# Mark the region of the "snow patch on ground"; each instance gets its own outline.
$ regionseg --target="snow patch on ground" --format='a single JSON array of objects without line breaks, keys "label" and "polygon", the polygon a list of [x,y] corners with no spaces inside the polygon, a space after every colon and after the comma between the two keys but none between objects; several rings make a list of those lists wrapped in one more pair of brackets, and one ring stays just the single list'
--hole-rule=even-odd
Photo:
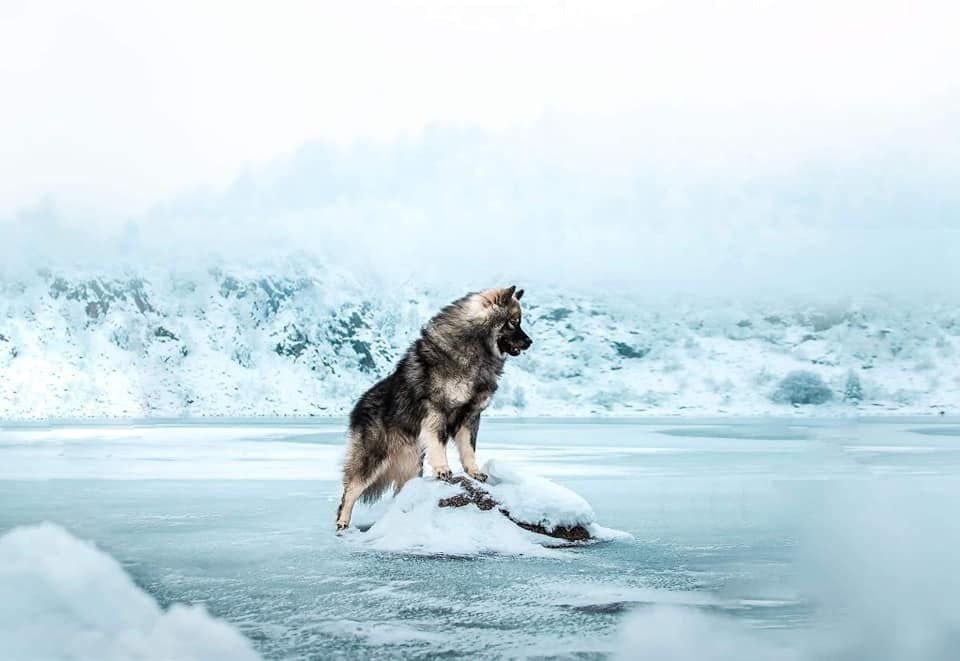
[{"label": "snow patch on ground", "polygon": [[117,561],[88,542],[79,540],[59,526],[50,523],[14,529],[0,536],[0,657],[8,659],[97,659],[101,661],[120,660],[215,660],[246,661],[260,658],[247,639],[231,626],[210,616],[202,606],[175,605],[164,612],[149,595],[136,586]]},{"label": "snow patch on ground", "polygon": [[[381,551],[422,555],[471,556],[485,554],[552,557],[563,557],[563,551],[553,548],[563,544],[563,540],[534,533],[517,526],[496,510],[482,511],[472,504],[461,507],[438,507],[438,501],[461,492],[458,486],[430,478],[417,478],[408,482],[386,507],[378,520],[364,533],[353,527],[345,534],[345,538],[361,547]],[[524,473],[500,461],[490,460],[483,469],[490,475],[489,490],[494,499],[501,500],[515,519],[532,523],[545,522],[544,527],[584,525],[599,541],[628,538],[627,534],[597,525],[592,507],[576,493],[544,478]]]}]

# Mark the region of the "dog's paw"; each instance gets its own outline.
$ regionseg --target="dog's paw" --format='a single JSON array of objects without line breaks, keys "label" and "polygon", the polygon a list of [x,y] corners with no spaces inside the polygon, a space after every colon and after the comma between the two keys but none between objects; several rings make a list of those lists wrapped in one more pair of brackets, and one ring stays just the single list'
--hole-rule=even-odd
[{"label": "dog's paw", "polygon": [[349,522],[337,521],[336,524],[336,533],[339,534],[341,533],[349,527]]},{"label": "dog's paw", "polygon": [[486,482],[488,478],[487,474],[475,468],[467,471],[468,474],[473,478],[481,482]]},{"label": "dog's paw", "polygon": [[437,479],[445,481],[449,481],[452,476],[452,473],[448,466],[442,466],[440,467],[434,468],[434,475]]}]

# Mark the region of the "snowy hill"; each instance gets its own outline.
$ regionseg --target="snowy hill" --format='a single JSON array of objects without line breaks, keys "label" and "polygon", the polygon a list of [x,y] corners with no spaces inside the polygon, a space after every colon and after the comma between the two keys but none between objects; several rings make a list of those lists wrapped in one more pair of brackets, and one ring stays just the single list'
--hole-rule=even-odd
[{"label": "snowy hill", "polygon": [[[305,259],[269,266],[94,271],[45,269],[0,277],[0,418],[309,415],[345,415],[359,393],[388,371],[422,325],[443,304],[464,292],[425,290],[409,285],[359,282],[348,274]],[[857,412],[936,413],[960,403],[960,314],[957,307],[930,303],[903,306],[872,299],[827,306],[660,303],[538,288],[526,284],[525,323],[536,342],[529,354],[509,362],[492,414],[557,415],[779,414],[793,411],[789,398],[774,396],[783,377],[799,369],[821,377],[826,390],[820,406],[802,406],[806,414],[842,415]]]}]

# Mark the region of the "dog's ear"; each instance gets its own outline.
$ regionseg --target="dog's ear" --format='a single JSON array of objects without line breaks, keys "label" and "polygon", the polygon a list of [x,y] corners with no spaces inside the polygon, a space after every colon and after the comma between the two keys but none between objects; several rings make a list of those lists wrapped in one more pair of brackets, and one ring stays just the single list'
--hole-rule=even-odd
[{"label": "dog's ear", "polygon": [[515,298],[519,301],[522,297],[524,293],[524,289],[518,289],[514,295]]},{"label": "dog's ear", "polygon": [[508,288],[495,288],[479,292],[479,295],[486,309],[493,306],[508,307],[515,294],[516,286],[512,286]]}]

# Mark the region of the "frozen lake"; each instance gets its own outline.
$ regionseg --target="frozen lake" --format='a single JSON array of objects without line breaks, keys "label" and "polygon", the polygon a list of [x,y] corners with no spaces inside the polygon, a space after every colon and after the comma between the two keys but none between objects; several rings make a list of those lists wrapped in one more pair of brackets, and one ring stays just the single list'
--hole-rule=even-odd
[{"label": "frozen lake", "polygon": [[[0,429],[0,532],[43,521],[55,522],[109,552],[159,604],[198,603],[239,629],[265,658],[632,658],[741,658],[948,659],[960,644],[960,585],[953,553],[960,541],[960,419],[795,420],[698,420],[590,421],[484,420],[478,448],[481,462],[495,458],[562,484],[589,500],[601,525],[629,532],[633,538],[559,550],[552,558],[493,554],[454,556],[373,552],[333,533],[344,422],[225,421],[205,424],[9,426]],[[375,520],[375,510],[357,513],[360,520]]]}]

